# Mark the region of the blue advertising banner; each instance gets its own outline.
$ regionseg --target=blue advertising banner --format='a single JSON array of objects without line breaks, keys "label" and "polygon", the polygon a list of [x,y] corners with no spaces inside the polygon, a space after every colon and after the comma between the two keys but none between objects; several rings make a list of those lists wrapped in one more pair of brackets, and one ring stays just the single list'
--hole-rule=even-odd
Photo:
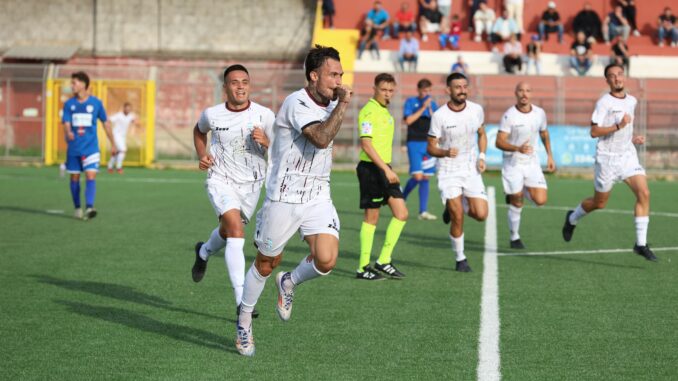
[{"label": "blue advertising banner", "polygon": [[[555,162],[557,167],[592,167],[594,163],[594,158],[596,147],[596,139],[590,138],[590,128],[577,126],[565,125],[553,125],[548,127],[551,145]],[[498,125],[494,124],[486,125],[486,131],[488,138],[488,146],[486,159],[486,163],[490,166],[497,167],[502,165],[502,152],[495,147],[495,142],[498,129]],[[540,140],[537,150],[542,166],[546,166],[546,152]]]}]

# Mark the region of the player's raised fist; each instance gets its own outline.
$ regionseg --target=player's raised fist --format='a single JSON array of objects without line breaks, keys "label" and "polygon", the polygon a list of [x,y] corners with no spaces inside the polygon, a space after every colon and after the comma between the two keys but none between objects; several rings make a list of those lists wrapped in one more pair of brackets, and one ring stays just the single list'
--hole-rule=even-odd
[{"label": "player's raised fist", "polygon": [[212,156],[208,154],[200,158],[199,165],[199,169],[202,170],[206,170],[210,168],[212,166],[213,162],[213,158]]},{"label": "player's raised fist", "polygon": [[453,158],[457,156],[458,153],[458,149],[456,148],[450,148],[448,152],[448,156]]},{"label": "player's raised fist", "polygon": [[347,103],[349,102],[352,95],[352,90],[349,86],[345,85],[342,84],[335,88],[334,91],[337,97],[338,101]]},{"label": "player's raised fist", "polygon": [[533,153],[533,148],[528,142],[519,147],[519,152],[524,154],[529,155]]},{"label": "player's raised fist", "polygon": [[628,114],[624,114],[624,116],[619,124],[620,128],[623,128],[631,122],[631,116]]},{"label": "player's raised fist", "polygon": [[255,127],[252,131],[252,136],[253,140],[265,148],[268,148],[270,143],[268,138],[261,127]]},{"label": "player's raised fist", "polygon": [[638,136],[634,136],[632,139],[633,144],[637,145],[641,145],[645,143],[645,137],[640,135],[636,135]]}]

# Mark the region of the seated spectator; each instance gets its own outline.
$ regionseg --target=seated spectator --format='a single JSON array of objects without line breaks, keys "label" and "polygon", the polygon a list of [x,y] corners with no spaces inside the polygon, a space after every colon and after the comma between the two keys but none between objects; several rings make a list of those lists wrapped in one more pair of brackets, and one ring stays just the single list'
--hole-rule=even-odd
[{"label": "seated spectator", "polygon": [[377,0],[374,4],[373,8],[367,13],[366,18],[372,21],[373,27],[375,29],[382,32],[382,39],[386,40],[390,38],[388,29],[389,23],[389,15],[387,11],[383,9],[381,1]]},{"label": "seated spectator", "polygon": [[526,74],[529,74],[531,65],[534,65],[535,69],[535,74],[540,75],[541,73],[541,64],[540,60],[541,50],[541,41],[539,40],[539,36],[535,34],[536,35],[532,35],[531,40],[526,47],[527,53],[527,57]]},{"label": "seated spectator", "polygon": [[523,16],[524,0],[505,0],[504,3],[505,7],[508,12],[508,17],[514,20],[519,30],[518,34],[520,35],[524,32],[523,23]]},{"label": "seated spectator", "polygon": [[510,74],[516,74],[516,66],[518,74],[522,69],[522,45],[517,39],[516,35],[514,34],[510,36],[509,41],[505,42],[503,48],[504,54],[503,61],[504,67],[506,72]]},{"label": "seated spectator", "polygon": [[504,10],[501,15],[501,17],[497,18],[493,25],[491,34],[490,35],[490,40],[492,44],[496,44],[502,42],[508,41],[513,35],[517,35],[518,39],[520,38],[519,30],[514,20],[508,17],[508,11]]},{"label": "seated spectator", "polygon": [[617,38],[612,46],[610,59],[610,63],[615,63],[624,67],[625,73],[629,73],[629,62],[628,46],[621,38]]},{"label": "seated spectator", "polygon": [[399,10],[395,15],[395,19],[393,22],[393,33],[395,37],[399,37],[399,31],[410,31],[414,32],[416,29],[416,25],[414,13],[409,9],[409,3],[403,2]]},{"label": "seated spectator", "polygon": [[418,40],[414,38],[412,31],[407,31],[405,36],[406,37],[400,40],[399,57],[399,62],[401,71],[405,71],[405,62],[408,62],[409,70],[410,71],[416,72],[419,48],[419,44]]},{"label": "seated spectator", "polygon": [[366,19],[364,27],[361,29],[359,42],[358,59],[360,59],[365,49],[367,48],[370,50],[372,58],[376,59],[380,58],[379,48],[376,39],[377,30],[373,27],[373,23],[370,19]]},{"label": "seated spectator", "polygon": [[549,1],[547,9],[543,12],[541,20],[538,26],[540,40],[544,41],[548,41],[548,34],[554,32],[558,32],[558,42],[562,44],[563,40],[564,28],[562,23],[554,1]]},{"label": "seated spectator", "polygon": [[626,17],[633,32],[634,36],[640,36],[640,33],[637,27],[636,18],[636,9],[634,0],[618,0],[618,3],[622,8],[623,15]]},{"label": "seated spectator", "polygon": [[445,50],[448,44],[449,44],[453,50],[459,50],[459,42],[461,34],[462,27],[458,15],[452,15],[452,21],[448,24],[444,18],[441,24],[441,33],[439,39],[441,49]]},{"label": "seated spectator", "polygon": [[480,1],[479,8],[475,13],[473,17],[474,23],[475,37],[475,41],[478,42],[482,41],[482,34],[486,33],[489,39],[492,30],[492,26],[496,18],[495,12],[490,8],[487,5],[484,1]]},{"label": "seated spectator", "polygon": [[470,32],[474,30],[475,24],[475,20],[474,18],[475,14],[480,7],[480,3],[487,1],[485,0],[468,0],[469,11],[468,16],[469,25],[468,26],[468,31]]},{"label": "seated spectator", "polygon": [[589,43],[595,43],[596,39],[601,37],[601,20],[597,13],[593,10],[590,2],[586,2],[583,9],[576,15],[573,21],[573,30],[575,35],[580,31],[584,32]]},{"label": "seated spectator", "polygon": [[658,37],[659,41],[658,45],[661,47],[664,46],[664,41],[668,36],[671,40],[671,47],[676,47],[678,43],[678,28],[676,25],[676,16],[672,14],[672,11],[670,7],[666,7],[663,13],[659,16],[658,23]]},{"label": "seated spectator", "polygon": [[621,35],[623,40],[627,42],[631,28],[627,19],[624,17],[621,6],[617,5],[614,9],[614,11],[608,14],[603,24],[603,36],[607,45],[617,36]]},{"label": "seated spectator", "polygon": [[571,67],[576,70],[579,75],[582,76],[586,75],[592,64],[592,52],[590,43],[588,42],[584,33],[584,32],[577,32],[576,39],[571,46],[570,61]]},{"label": "seated spectator", "polygon": [[467,63],[463,59],[462,55],[459,55],[456,62],[452,65],[451,70],[452,73],[456,72],[459,73],[463,74],[468,77],[469,72],[469,68]]},{"label": "seated spectator", "polygon": [[421,31],[422,41],[428,41],[428,37],[427,33],[436,33],[440,31],[440,27],[442,19],[442,15],[437,8],[437,4],[436,0],[430,0],[429,8],[424,8],[423,12],[421,13],[419,21]]},{"label": "seated spectator", "polygon": [[334,0],[323,0],[322,3],[323,27],[328,28],[333,28],[333,17],[335,13]]}]

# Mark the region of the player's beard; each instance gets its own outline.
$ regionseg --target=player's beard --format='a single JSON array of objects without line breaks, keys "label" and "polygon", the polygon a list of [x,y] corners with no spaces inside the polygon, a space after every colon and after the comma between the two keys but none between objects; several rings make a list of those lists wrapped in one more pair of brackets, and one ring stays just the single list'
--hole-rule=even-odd
[{"label": "player's beard", "polygon": [[[451,101],[454,102],[452,103],[458,106],[465,104],[466,100],[466,95],[468,94],[463,93],[456,96],[451,97]],[[464,98],[462,99],[461,97],[463,96]]]}]

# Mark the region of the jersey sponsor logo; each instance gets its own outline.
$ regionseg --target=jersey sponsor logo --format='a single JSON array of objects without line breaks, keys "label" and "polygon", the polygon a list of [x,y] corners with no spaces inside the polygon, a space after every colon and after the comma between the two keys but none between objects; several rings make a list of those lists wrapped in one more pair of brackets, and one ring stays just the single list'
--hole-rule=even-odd
[{"label": "jersey sponsor logo", "polygon": [[372,126],[370,122],[369,122],[366,121],[361,124],[361,133],[364,134],[371,134],[372,132]]},{"label": "jersey sponsor logo", "polygon": [[92,114],[82,113],[76,113],[71,116],[73,117],[72,118],[73,126],[82,127],[91,127],[93,118]]},{"label": "jersey sponsor logo", "polygon": [[443,127],[446,129],[452,129],[457,127],[457,125],[447,125]]},{"label": "jersey sponsor logo", "polygon": [[310,108],[303,100],[299,99],[298,100],[299,104],[305,107],[310,109]]}]

